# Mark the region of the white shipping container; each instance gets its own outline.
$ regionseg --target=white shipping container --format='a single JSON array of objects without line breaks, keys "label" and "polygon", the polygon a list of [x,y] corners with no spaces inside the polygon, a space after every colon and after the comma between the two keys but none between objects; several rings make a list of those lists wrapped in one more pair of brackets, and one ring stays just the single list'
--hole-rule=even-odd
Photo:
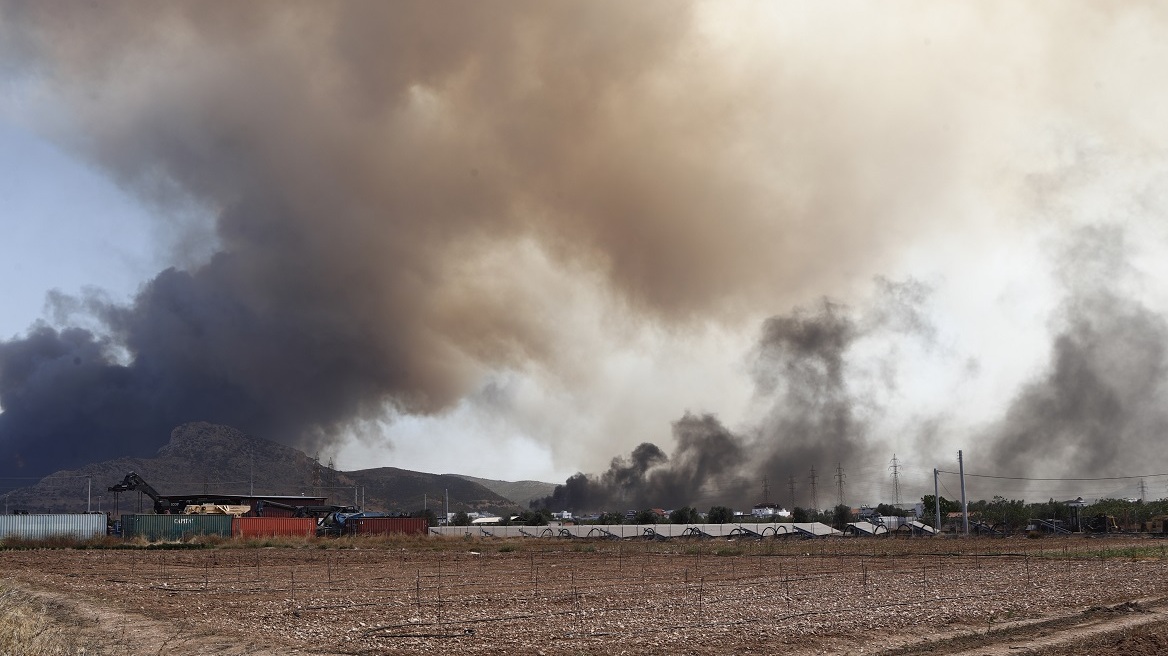
[{"label": "white shipping container", "polygon": [[0,515],[0,538],[15,537],[34,540],[57,536],[72,536],[82,540],[106,535],[107,521],[105,514],[30,514],[28,515]]}]

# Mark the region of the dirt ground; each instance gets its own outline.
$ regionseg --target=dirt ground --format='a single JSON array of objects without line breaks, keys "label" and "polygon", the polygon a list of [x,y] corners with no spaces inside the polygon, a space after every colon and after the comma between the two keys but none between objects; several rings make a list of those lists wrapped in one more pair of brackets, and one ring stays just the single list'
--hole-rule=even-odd
[{"label": "dirt ground", "polygon": [[309,542],[297,547],[242,548],[228,544],[202,549],[0,550],[4,581],[43,600],[89,654],[334,654],[529,653],[533,654],[746,653],[923,655],[936,654],[1141,655],[1168,652],[1168,564],[1163,541],[1135,538],[1076,539],[865,539],[661,542],[536,539],[503,541],[432,538],[382,542]]}]

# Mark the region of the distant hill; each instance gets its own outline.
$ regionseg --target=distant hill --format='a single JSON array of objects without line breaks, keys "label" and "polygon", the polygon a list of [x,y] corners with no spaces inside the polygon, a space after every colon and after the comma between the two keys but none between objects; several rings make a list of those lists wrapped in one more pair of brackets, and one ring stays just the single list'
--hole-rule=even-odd
[{"label": "distant hill", "polygon": [[54,512],[84,512],[87,508],[87,487],[91,481],[89,509],[122,512],[151,512],[152,503],[135,492],[123,493],[116,499],[106,488],[122,480],[128,472],[134,471],[164,495],[203,492],[237,494],[321,495],[329,497],[329,503],[343,505],[361,501],[362,492],[366,509],[390,512],[410,512],[421,510],[428,499],[430,509],[444,509],[444,494],[449,491],[451,512],[482,510],[501,513],[517,510],[519,505],[481,485],[456,476],[439,475],[388,468],[343,472],[326,467],[297,449],[266,440],[250,437],[231,427],[199,422],[182,425],[172,431],[169,443],[162,447],[154,458],[120,458],[53,473],[34,484],[2,495],[3,511]]},{"label": "distant hill", "polygon": [[463,475],[454,475],[469,481],[476,483],[517,504],[526,509],[532,500],[540,499],[552,495],[557,484],[528,480],[512,482],[486,479]]}]

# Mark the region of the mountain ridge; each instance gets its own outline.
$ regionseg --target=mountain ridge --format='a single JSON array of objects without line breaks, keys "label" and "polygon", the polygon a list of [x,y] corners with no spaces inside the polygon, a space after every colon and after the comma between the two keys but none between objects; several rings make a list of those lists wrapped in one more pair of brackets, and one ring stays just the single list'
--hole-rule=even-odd
[{"label": "mountain ridge", "polygon": [[201,492],[224,494],[265,494],[327,496],[331,505],[363,504],[366,509],[394,513],[413,513],[428,508],[444,508],[445,494],[450,493],[450,511],[514,512],[520,505],[484,486],[454,475],[425,473],[389,467],[344,472],[325,466],[298,449],[245,434],[231,427],[203,422],[192,422],[173,428],[169,441],[151,458],[116,458],[50,474],[28,486],[11,490],[3,495],[4,512],[78,512],[95,511],[115,513],[151,512],[152,503],[133,492],[116,495],[106,488],[122,480],[128,472],[136,472],[162,495]]}]

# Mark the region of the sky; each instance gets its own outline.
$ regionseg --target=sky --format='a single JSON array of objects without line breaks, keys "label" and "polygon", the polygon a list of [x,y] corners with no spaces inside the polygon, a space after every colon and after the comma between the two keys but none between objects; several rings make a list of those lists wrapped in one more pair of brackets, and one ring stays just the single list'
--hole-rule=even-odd
[{"label": "sky", "polygon": [[[39,475],[99,458],[153,453],[182,421],[213,420],[332,459],[341,470],[383,466],[558,483],[581,471],[575,503],[701,503],[771,499],[808,505],[813,468],[820,500],[835,500],[842,471],[847,501],[892,502],[894,455],[903,501],[932,492],[932,468],[954,470],[960,448],[971,471],[1025,479],[1145,475],[1150,496],[1168,496],[1162,450],[1166,319],[1164,174],[1168,166],[1166,11],[1154,3],[732,3],[463,4],[328,2],[36,4],[0,1],[0,461],[0,477]],[[1082,482],[977,479],[974,496],[1135,496],[1136,479]]]}]

